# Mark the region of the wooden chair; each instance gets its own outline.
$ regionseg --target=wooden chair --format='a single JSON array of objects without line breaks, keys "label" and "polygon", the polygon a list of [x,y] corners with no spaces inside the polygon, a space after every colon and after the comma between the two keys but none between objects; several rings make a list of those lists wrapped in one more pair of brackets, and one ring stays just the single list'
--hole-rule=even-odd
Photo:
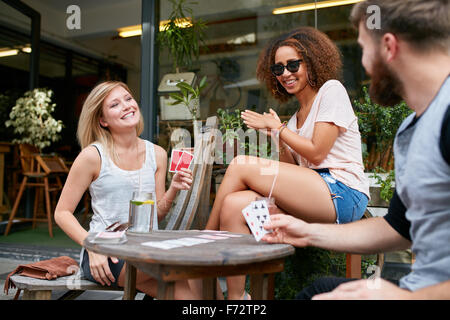
[{"label": "wooden chair", "polygon": [[[174,230],[203,229],[209,216],[209,197],[211,184],[212,168],[214,159],[215,141],[215,135],[218,124],[216,115],[208,118],[202,132],[195,145],[194,154],[196,160],[193,167],[193,184],[189,190],[183,190],[179,192],[174,204],[164,220],[160,222],[159,229]],[[23,299],[41,299],[46,300],[51,299],[51,292],[54,290],[70,290],[59,299],[74,299],[87,290],[109,290],[122,291],[123,289],[112,288],[95,283],[79,277],[78,275],[63,277],[53,280],[43,280],[17,275],[13,275],[11,279],[18,289],[24,289]],[[136,268],[127,265],[125,281],[131,281],[136,275]],[[132,288],[131,292],[124,292],[124,299],[133,299],[136,295],[136,289]]]},{"label": "wooden chair", "polygon": [[[380,217],[384,216],[387,212],[389,205],[390,204],[380,198],[380,189],[379,185],[376,185],[373,180],[369,176],[370,174],[366,173],[366,175],[369,179],[370,183],[370,191],[371,199],[364,214],[363,218],[369,218]],[[361,278],[361,255],[346,253],[346,278]],[[376,276],[379,276],[383,267],[385,258],[385,253],[378,253],[377,256],[376,265],[378,268]]]},{"label": "wooden chair", "polygon": [[[20,153],[20,158],[23,178],[15,201],[13,206],[5,232],[6,237],[9,233],[14,220],[25,221],[33,221],[33,229],[36,225],[36,222],[40,221],[47,222],[50,237],[53,237],[52,222],[52,207],[50,197],[50,192],[56,192],[61,190],[63,186],[60,175],[66,175],[68,170],[63,160],[56,156],[48,156],[40,155],[39,151],[36,147],[25,144],[19,145]],[[35,200],[34,205],[33,218],[15,217],[17,213],[19,205],[25,189],[30,187],[35,189]],[[39,203],[41,189],[44,190],[46,216],[43,218],[38,218],[37,214]]]}]

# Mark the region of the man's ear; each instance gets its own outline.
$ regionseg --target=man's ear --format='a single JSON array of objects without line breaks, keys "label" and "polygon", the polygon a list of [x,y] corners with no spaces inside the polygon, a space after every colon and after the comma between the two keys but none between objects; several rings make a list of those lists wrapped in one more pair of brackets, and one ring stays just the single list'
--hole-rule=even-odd
[{"label": "man's ear", "polygon": [[395,59],[397,56],[399,48],[398,38],[393,34],[391,33],[388,33],[384,34],[381,40],[382,54],[385,58],[388,63]]}]

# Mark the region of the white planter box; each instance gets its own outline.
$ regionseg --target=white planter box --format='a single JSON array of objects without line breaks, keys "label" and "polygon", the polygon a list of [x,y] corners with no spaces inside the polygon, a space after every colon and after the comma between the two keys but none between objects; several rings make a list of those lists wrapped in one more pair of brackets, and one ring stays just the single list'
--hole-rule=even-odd
[{"label": "white planter box", "polygon": [[191,113],[190,112],[186,106],[181,104],[175,105],[171,105],[171,103],[175,101],[169,97],[161,96],[160,100],[161,112],[161,120],[188,120],[192,119]]}]

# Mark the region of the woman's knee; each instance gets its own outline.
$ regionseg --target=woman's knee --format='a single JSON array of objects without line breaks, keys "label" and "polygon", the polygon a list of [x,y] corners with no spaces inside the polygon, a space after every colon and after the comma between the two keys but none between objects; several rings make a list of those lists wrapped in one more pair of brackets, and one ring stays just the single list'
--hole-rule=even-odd
[{"label": "woman's knee", "polygon": [[221,225],[224,224],[230,224],[230,222],[236,222],[242,216],[240,213],[242,209],[246,206],[246,202],[236,193],[233,193],[226,195],[223,201],[220,216],[220,221]]}]

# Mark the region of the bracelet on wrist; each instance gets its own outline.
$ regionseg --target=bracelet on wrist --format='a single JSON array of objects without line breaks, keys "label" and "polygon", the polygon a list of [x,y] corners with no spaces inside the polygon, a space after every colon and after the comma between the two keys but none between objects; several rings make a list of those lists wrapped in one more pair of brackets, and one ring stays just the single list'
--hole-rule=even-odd
[{"label": "bracelet on wrist", "polygon": [[283,121],[285,122],[282,122],[280,126],[279,126],[277,130],[283,129],[282,128],[287,126],[287,121]]},{"label": "bracelet on wrist", "polygon": [[278,128],[276,132],[276,136],[279,140],[279,137],[281,133],[282,130],[287,127],[287,121],[284,121]]}]

